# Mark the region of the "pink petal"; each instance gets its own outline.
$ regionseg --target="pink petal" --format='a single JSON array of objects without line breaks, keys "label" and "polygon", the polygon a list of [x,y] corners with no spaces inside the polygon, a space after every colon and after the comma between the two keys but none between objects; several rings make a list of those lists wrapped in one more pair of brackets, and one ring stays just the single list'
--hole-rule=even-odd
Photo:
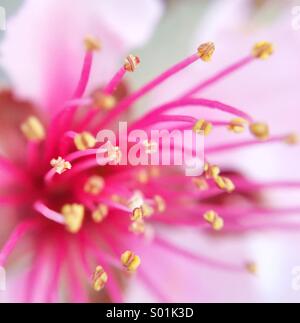
[{"label": "pink petal", "polygon": [[100,39],[104,49],[96,55],[98,59],[94,66],[94,80],[90,83],[94,85],[104,81],[114,73],[121,60],[132,46],[138,46],[148,38],[162,11],[162,6],[159,0],[148,0],[143,2],[136,0],[125,1],[116,0],[112,2],[91,0],[88,4],[84,1],[77,1],[75,5],[72,0],[55,1],[51,0],[39,1],[28,0],[14,17],[9,21],[5,39],[2,45],[2,52],[1,63],[8,73],[19,96],[32,100],[44,109],[54,111],[67,99],[71,96],[78,80],[82,64],[84,52],[83,40],[86,35],[90,34]]}]

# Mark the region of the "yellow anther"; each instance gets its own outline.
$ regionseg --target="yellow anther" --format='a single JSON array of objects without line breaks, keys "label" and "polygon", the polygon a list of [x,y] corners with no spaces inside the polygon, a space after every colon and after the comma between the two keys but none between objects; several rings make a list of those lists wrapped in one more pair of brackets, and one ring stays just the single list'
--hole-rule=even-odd
[{"label": "yellow anther", "polygon": [[211,224],[211,227],[216,231],[220,231],[224,226],[224,221],[215,211],[211,210],[210,210],[206,212],[205,212],[203,216],[204,220],[210,224]]},{"label": "yellow anther", "polygon": [[210,211],[205,212],[203,216],[204,219],[209,223],[213,223],[213,222],[216,218],[218,216],[216,212],[212,210],[208,210]]},{"label": "yellow anther", "polygon": [[135,253],[131,251],[127,250],[121,256],[121,262],[125,269],[130,272],[135,272],[139,266],[141,262],[139,256],[135,255]]},{"label": "yellow anther", "polygon": [[87,51],[96,51],[101,49],[101,45],[99,41],[95,38],[94,37],[89,35],[90,36],[88,36],[84,39],[84,43]]},{"label": "yellow anther", "polygon": [[252,50],[252,53],[254,57],[265,60],[266,59],[273,54],[274,49],[272,44],[270,42],[262,41],[257,43],[256,43]]},{"label": "yellow anther", "polygon": [[286,135],[285,142],[290,145],[295,145],[299,143],[300,139],[298,135],[296,134],[291,134],[287,136]]},{"label": "yellow anther", "polygon": [[155,205],[158,212],[161,213],[165,212],[166,208],[166,203],[164,199],[160,196],[159,195],[155,195],[153,199],[154,199]]},{"label": "yellow anther", "polygon": [[197,121],[193,127],[193,131],[198,134],[204,133],[205,136],[209,135],[211,132],[213,127],[211,123],[208,122],[203,119],[201,119]]},{"label": "yellow anther", "polygon": [[140,208],[144,203],[144,198],[142,192],[138,191],[135,191],[132,196],[127,202],[127,205],[129,209],[133,211],[136,208]]},{"label": "yellow anther", "polygon": [[21,130],[28,140],[37,141],[42,141],[45,137],[45,130],[42,124],[39,120],[39,119],[34,116],[30,116],[21,126]]},{"label": "yellow anther", "polygon": [[213,42],[206,42],[208,43],[201,44],[198,48],[198,54],[201,59],[206,62],[210,61],[215,50],[215,46]]},{"label": "yellow anther", "polygon": [[156,178],[160,176],[160,171],[159,167],[151,167],[149,172],[151,177]]},{"label": "yellow anther", "polygon": [[215,231],[219,231],[223,229],[224,225],[224,220],[220,217],[219,216],[213,221],[212,226],[212,227]]},{"label": "yellow anther", "polygon": [[142,208],[143,216],[143,217],[147,217],[146,218],[151,216],[154,212],[153,208],[147,204],[145,203],[140,207]]},{"label": "yellow anther", "polygon": [[157,142],[145,140],[143,143],[144,149],[145,147],[145,152],[148,154],[153,154],[157,152],[158,148],[158,144]]},{"label": "yellow anther", "polygon": [[256,138],[261,140],[265,140],[269,138],[269,128],[267,124],[258,122],[254,122],[256,123],[252,123],[249,127],[250,131]]},{"label": "yellow anther", "polygon": [[108,275],[107,274],[104,270],[102,266],[98,265],[100,266],[97,266],[93,275],[93,280],[92,278],[93,283],[93,286],[94,290],[98,292],[99,291],[104,287],[108,279]]},{"label": "yellow anther", "polygon": [[134,72],[140,63],[140,58],[137,56],[131,55],[131,54],[126,57],[124,65],[125,70],[129,72]]},{"label": "yellow anther", "polygon": [[80,204],[67,204],[62,207],[61,213],[64,215],[66,227],[68,231],[72,233],[76,233],[81,229],[84,217],[84,206]]},{"label": "yellow anther", "polygon": [[116,99],[114,96],[105,94],[99,91],[96,91],[92,96],[94,104],[97,108],[102,109],[108,111],[113,109],[116,105]]},{"label": "yellow anther", "polygon": [[51,166],[55,169],[56,173],[61,174],[68,170],[70,170],[72,167],[71,163],[67,161],[66,161],[61,157],[56,158],[58,159],[52,159],[50,163]]},{"label": "yellow anther", "polygon": [[113,146],[109,141],[106,146],[107,152],[107,157],[109,162],[119,163],[121,161],[122,157],[122,153],[119,147],[117,146]]},{"label": "yellow anther", "polygon": [[245,130],[245,126],[248,124],[248,121],[242,118],[234,118],[230,123],[228,126],[228,130],[233,132],[236,133],[241,133]]},{"label": "yellow anther", "polygon": [[149,173],[144,169],[143,169],[139,171],[137,175],[137,180],[140,182],[138,183],[145,184],[149,182]]},{"label": "yellow anther", "polygon": [[137,234],[141,234],[145,233],[145,224],[143,220],[139,220],[132,222],[129,227],[129,230],[134,233]]},{"label": "yellow anther", "polygon": [[108,209],[107,205],[103,204],[99,204],[97,208],[92,212],[92,220],[93,218],[94,222],[99,223],[103,221],[104,219],[108,214]]},{"label": "yellow anther", "polygon": [[235,186],[231,179],[222,176],[218,176],[214,178],[215,182],[219,188],[228,192],[229,193],[233,192],[235,190]]},{"label": "yellow anther", "polygon": [[133,221],[141,220],[143,217],[143,211],[141,207],[139,207],[135,208],[132,212],[131,219]]},{"label": "yellow anther", "polygon": [[253,262],[249,262],[245,264],[245,267],[248,272],[255,275],[259,272],[258,271],[257,264]]},{"label": "yellow anther", "polygon": [[111,200],[116,203],[128,206],[128,202],[126,198],[123,197],[116,194],[114,194],[111,196]]},{"label": "yellow anther", "polygon": [[96,139],[95,138],[91,133],[87,132],[82,132],[84,133],[77,134],[74,139],[74,143],[77,149],[81,151],[92,148],[94,147],[96,143]]},{"label": "yellow anther", "polygon": [[202,190],[203,191],[207,190],[208,189],[208,185],[207,181],[203,178],[193,178],[192,181],[198,189]]},{"label": "yellow anther", "polygon": [[205,163],[204,167],[204,171],[206,176],[208,179],[213,178],[214,178],[214,179],[218,177],[221,171],[219,167],[216,165],[212,165],[208,163]]},{"label": "yellow anther", "polygon": [[105,183],[103,178],[102,177],[97,175],[93,175],[87,180],[84,186],[84,190],[85,192],[93,195],[97,195],[103,190],[104,186]]}]

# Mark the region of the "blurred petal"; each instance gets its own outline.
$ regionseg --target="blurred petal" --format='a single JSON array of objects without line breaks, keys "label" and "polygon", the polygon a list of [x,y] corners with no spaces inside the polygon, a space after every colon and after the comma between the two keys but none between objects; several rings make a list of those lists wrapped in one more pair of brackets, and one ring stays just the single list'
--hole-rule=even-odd
[{"label": "blurred petal", "polygon": [[97,56],[98,60],[95,64],[94,73],[94,85],[104,81],[113,73],[118,63],[131,47],[141,45],[149,36],[162,11],[162,4],[157,0],[140,1],[136,0],[123,1],[117,0],[108,2],[92,0],[88,4],[84,1],[76,1],[66,0],[60,1],[52,0],[38,1],[28,0],[16,15],[8,22],[9,27],[6,33],[6,37],[2,45],[2,54],[1,63],[5,68],[11,78],[13,85],[21,97],[29,99],[39,104],[42,108],[54,111],[72,94],[79,76],[83,59],[83,40],[86,35],[90,34],[100,39],[104,48]]}]

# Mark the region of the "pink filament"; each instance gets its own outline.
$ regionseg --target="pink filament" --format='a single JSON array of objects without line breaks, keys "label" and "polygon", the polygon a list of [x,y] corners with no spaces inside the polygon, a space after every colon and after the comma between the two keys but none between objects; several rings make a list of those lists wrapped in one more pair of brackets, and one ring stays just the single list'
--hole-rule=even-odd
[{"label": "pink filament", "polygon": [[37,227],[39,223],[35,220],[30,219],[22,222],[16,227],[12,233],[3,247],[0,253],[0,266],[3,266],[9,256],[15,247],[16,245],[27,232]]},{"label": "pink filament", "polygon": [[252,56],[248,56],[231,65],[212,77],[208,79],[203,82],[203,81],[199,84],[184,94],[182,97],[186,98],[191,96],[203,90],[209,86],[224,78],[239,69],[254,61],[254,57]]},{"label": "pink filament", "polygon": [[75,99],[81,98],[85,91],[89,78],[92,64],[93,60],[93,51],[87,51],[84,58],[84,61],[81,73],[80,79],[74,94],[73,97]]},{"label": "pink filament", "polygon": [[126,73],[126,71],[124,67],[122,66],[119,70],[114,76],[104,89],[103,91],[105,95],[110,95],[114,92],[121,82],[123,78]]},{"label": "pink filament", "polygon": [[113,109],[111,113],[101,122],[100,128],[102,128],[116,118],[116,117],[127,109],[130,106],[141,97],[145,95],[159,85],[172,76],[179,72],[199,59],[199,54],[193,54],[193,55],[185,59],[172,67],[153,80],[148,83],[139,90],[135,92],[131,95],[126,98],[122,101],[121,101],[119,105]]}]

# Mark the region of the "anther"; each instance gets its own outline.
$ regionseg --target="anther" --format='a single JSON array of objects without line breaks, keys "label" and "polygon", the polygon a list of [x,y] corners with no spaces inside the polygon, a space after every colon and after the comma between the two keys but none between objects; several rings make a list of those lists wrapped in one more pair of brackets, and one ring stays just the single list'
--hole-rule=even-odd
[{"label": "anther", "polygon": [[155,205],[158,212],[161,213],[165,212],[166,208],[166,203],[164,199],[160,196],[159,195],[155,195],[153,199],[154,199]]},{"label": "anther", "polygon": [[204,191],[208,189],[208,185],[207,181],[203,178],[193,178],[192,181],[195,185],[196,187],[202,191]]},{"label": "anther", "polygon": [[108,141],[107,148],[107,153],[108,161],[118,163],[121,161],[122,157],[122,153],[119,147],[118,146],[114,146],[109,142]]},{"label": "anther", "polygon": [[215,50],[215,46],[213,42],[206,42],[208,43],[201,44],[198,48],[198,54],[201,59],[206,62],[210,61]]},{"label": "anther", "polygon": [[203,217],[205,221],[209,223],[215,231],[220,231],[224,226],[224,221],[215,211],[211,210],[204,213]]},{"label": "anther", "polygon": [[84,190],[85,192],[93,195],[97,195],[103,190],[104,186],[104,180],[101,176],[95,175],[93,175],[87,180],[84,186]]},{"label": "anther", "polygon": [[145,222],[142,220],[139,220],[132,222],[129,227],[129,230],[133,233],[137,234],[141,234],[145,233]]},{"label": "anther", "polygon": [[92,220],[93,218],[94,222],[99,223],[103,221],[104,219],[108,214],[108,209],[107,205],[103,204],[99,204],[97,208],[92,212]]},{"label": "anther", "polygon": [[257,139],[261,140],[265,140],[269,138],[269,128],[267,124],[258,122],[257,122],[250,124],[249,128],[251,132]]},{"label": "anther", "polygon": [[242,118],[234,118],[230,123],[228,126],[228,130],[233,132],[236,133],[241,133],[245,130],[245,126],[248,124],[247,120],[246,120]]},{"label": "anther", "polygon": [[222,176],[218,176],[214,178],[215,182],[219,188],[228,192],[229,193],[233,192],[235,190],[235,186],[231,179]]},{"label": "anther", "polygon": [[93,280],[93,286],[94,290],[98,292],[99,291],[104,287],[108,279],[108,275],[107,274],[104,270],[102,266],[98,265],[100,266],[97,266],[93,275],[92,282]]},{"label": "anther", "polygon": [[112,95],[105,94],[99,91],[96,91],[92,96],[94,105],[98,108],[108,111],[113,109],[116,105],[116,98]]},{"label": "anther", "polygon": [[212,165],[208,163],[205,163],[204,168],[204,170],[205,174],[208,179],[212,178],[214,179],[218,177],[221,171],[219,167],[216,165]]},{"label": "anther", "polygon": [[96,51],[101,49],[101,45],[99,41],[95,38],[92,36],[88,36],[84,39],[84,43],[87,51]]},{"label": "anther", "polygon": [[139,266],[141,262],[139,256],[135,255],[135,253],[131,251],[127,250],[121,256],[121,262],[125,269],[130,272],[135,272]]},{"label": "anther", "polygon": [[56,158],[58,159],[53,159],[50,161],[50,165],[55,169],[56,173],[61,174],[68,170],[70,170],[72,167],[71,163],[67,161],[66,161],[61,157]]},{"label": "anther", "polygon": [[125,70],[129,72],[134,72],[140,63],[140,58],[137,56],[131,55],[131,54],[126,57],[124,65]]},{"label": "anther", "polygon": [[298,135],[293,133],[294,134],[291,134],[287,136],[286,135],[285,142],[286,143],[290,145],[295,145],[299,143],[300,139]]},{"label": "anther", "polygon": [[144,142],[143,140],[143,145],[145,149],[146,154],[153,154],[157,152],[158,146],[157,142],[145,140]]},{"label": "anther", "polygon": [[37,141],[42,141],[45,137],[45,130],[42,124],[39,120],[39,119],[34,116],[30,116],[21,126],[21,130],[28,140]]},{"label": "anther", "polygon": [[197,121],[193,127],[193,131],[198,134],[201,134],[203,132],[205,136],[209,135],[211,132],[213,127],[211,123],[208,122],[203,119],[201,119]]},{"label": "anther", "polygon": [[72,233],[77,233],[81,228],[83,222],[84,216],[84,206],[80,204],[67,204],[62,207],[61,213],[64,215],[67,230]]},{"label": "anther", "polygon": [[74,143],[77,149],[81,151],[92,148],[94,147],[96,143],[96,139],[95,138],[91,133],[87,132],[83,132],[81,133],[76,135],[74,139]]},{"label": "anther", "polygon": [[273,54],[274,49],[272,44],[268,42],[264,41],[262,41],[255,44],[252,50],[252,53],[254,57],[265,60],[266,59]]},{"label": "anther", "polygon": [[247,262],[245,265],[246,270],[250,273],[254,275],[256,275],[258,272],[257,264],[253,262]]}]

